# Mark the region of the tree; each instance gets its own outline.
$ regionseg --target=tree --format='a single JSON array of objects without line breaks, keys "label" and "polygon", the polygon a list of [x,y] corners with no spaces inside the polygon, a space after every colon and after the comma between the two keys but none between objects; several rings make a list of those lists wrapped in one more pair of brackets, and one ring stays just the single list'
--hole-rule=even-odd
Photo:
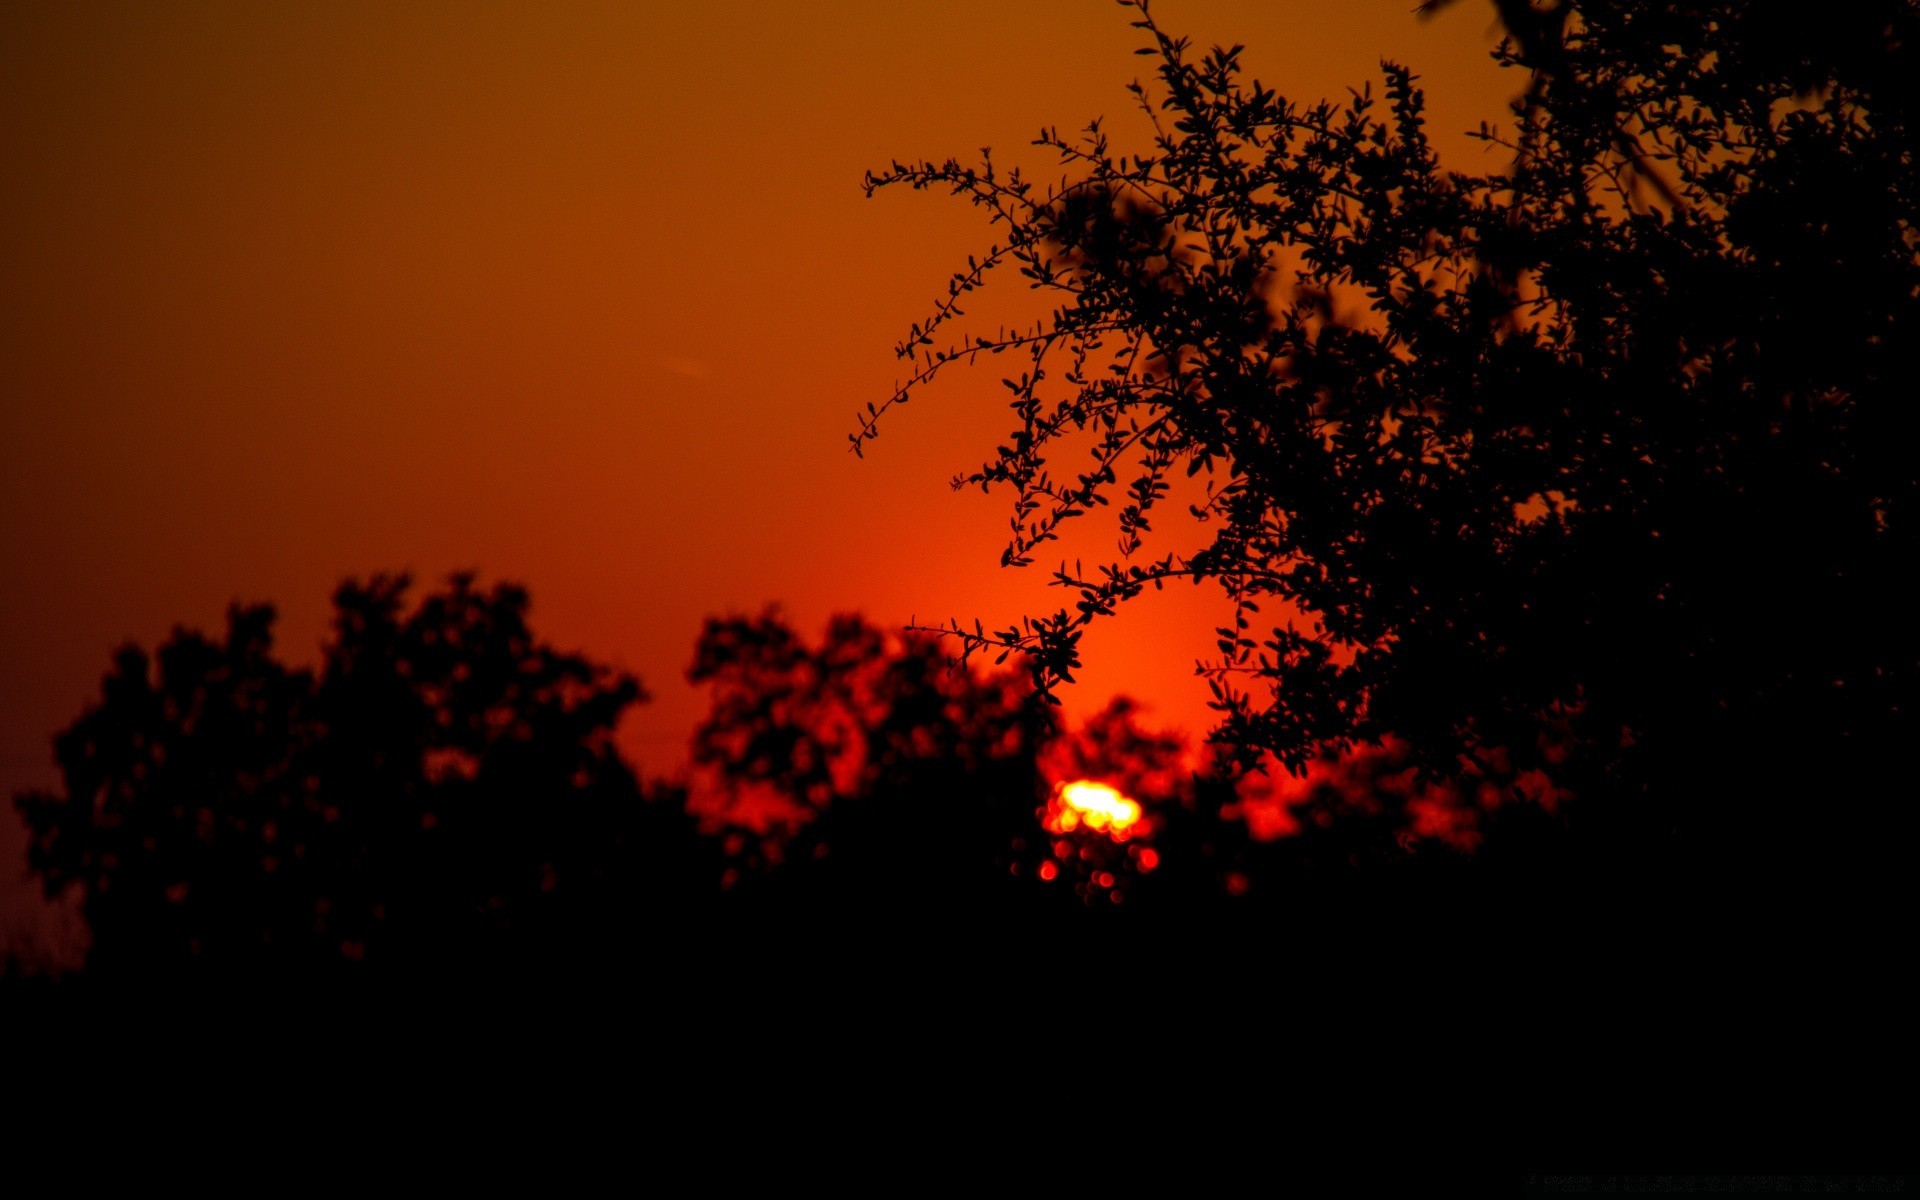
[{"label": "tree", "polygon": [[644,695],[636,681],[538,641],[526,622],[527,593],[510,585],[481,590],[465,575],[408,609],[404,576],[343,585],[336,594],[334,630],[318,673],[288,668],[272,656],[270,608],[233,608],[222,641],[181,629],[150,658],[135,647],[120,651],[98,701],[55,741],[65,789],[16,799],[33,835],[29,862],[51,896],[79,887],[91,936],[88,972],[408,970],[451,965],[559,965],[632,953],[654,935],[668,897],[683,919],[704,888],[717,893],[718,866],[672,798],[645,798],[610,742],[615,721]]},{"label": "tree", "polygon": [[1056,732],[1046,713],[1027,702],[1030,689],[1022,673],[951,670],[928,637],[893,638],[859,616],[835,616],[816,646],[797,634],[776,610],[754,618],[712,618],[698,640],[689,680],[710,689],[713,709],[693,734],[691,804],[725,840],[735,862],[728,879],[742,906],[770,918],[782,910],[811,923],[827,914],[838,927],[916,919],[987,918],[1024,897],[1014,865],[1039,854],[1042,781],[1036,757]]},{"label": "tree", "polygon": [[[1510,169],[1475,176],[1442,169],[1426,137],[1422,92],[1407,68],[1384,63],[1385,93],[1303,106],[1240,74],[1238,47],[1195,52],[1126,0],[1156,60],[1156,87],[1130,86],[1153,131],[1150,152],[1120,153],[1097,121],[1076,139],[1041,131],[1067,173],[1049,188],[991,161],[893,163],[866,186],[946,190],[983,209],[998,234],[897,349],[912,373],[851,437],[860,451],[888,412],[955,367],[1007,354],[1014,430],[982,466],[954,482],[1011,492],[1015,527],[1002,563],[1029,566],[1075,517],[1113,510],[1122,556],[1089,572],[1063,562],[1052,576],[1074,604],[996,632],[952,623],[964,654],[1022,652],[1042,693],[1072,678],[1083,631],[1150,587],[1212,581],[1232,599],[1210,675],[1221,741],[1249,765],[1267,753],[1297,772],[1323,752],[1398,742],[1425,773],[1535,772],[1609,803],[1583,809],[1626,830],[1716,841],[1762,830],[1775,846],[1821,826],[1851,853],[1894,812],[1881,783],[1906,755],[1920,647],[1898,583],[1915,558],[1915,316],[1920,310],[1911,107],[1920,5],[1882,0],[1821,14],[1736,1],[1582,0],[1497,6],[1511,33],[1495,56],[1528,79],[1510,131],[1479,134],[1511,151]],[[1007,266],[1058,304],[1031,328],[979,332],[960,306]],[[1204,544],[1192,553],[1148,549],[1180,488]]]},{"label": "tree", "polygon": [[[1068,728],[1033,698],[1028,671],[951,665],[933,637],[891,636],[857,615],[836,616],[816,643],[799,635],[776,609],[754,617],[712,618],[701,633],[689,679],[711,691],[710,714],[694,730],[689,806],[726,848],[733,931],[819,945],[823,937],[857,949],[907,930],[946,950],[970,932],[986,932],[999,953],[1019,944],[1044,957],[1091,933],[1184,919],[1231,895],[1227,875],[1245,855],[1247,829],[1237,813],[1199,807],[1183,736],[1142,727],[1137,703],[1120,696],[1077,728]],[[1074,784],[1100,790],[1122,813],[1076,808]]]}]

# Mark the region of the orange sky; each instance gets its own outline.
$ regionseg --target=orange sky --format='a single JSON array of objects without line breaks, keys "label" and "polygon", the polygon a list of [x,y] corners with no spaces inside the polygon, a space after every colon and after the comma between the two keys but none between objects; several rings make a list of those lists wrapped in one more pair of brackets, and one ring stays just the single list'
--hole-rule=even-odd
[{"label": "orange sky", "polygon": [[[1125,11],[1105,0],[860,3],[179,3],[145,6],[79,3],[0,6],[0,563],[0,797],[55,781],[48,740],[92,697],[116,644],[159,642],[176,622],[215,630],[231,600],[275,602],[286,656],[314,660],[332,588],[344,575],[406,569],[429,581],[462,567],[529,584],[543,635],[638,673],[656,697],[623,732],[643,771],[677,768],[700,700],[681,677],[703,616],[778,601],[812,634],[832,611],[859,608],[883,623],[956,615],[997,621],[1059,605],[1041,573],[997,568],[1008,501],[946,487],[989,454],[1009,419],[985,368],[898,412],[863,461],[845,453],[856,407],[885,398],[897,373],[889,348],[986,233],[960,202],[906,191],[862,198],[861,173],[890,159],[975,154],[1044,167],[1027,144],[1042,123],[1071,129],[1102,113],[1118,140],[1138,137],[1123,84],[1151,69]],[[1422,74],[1442,156],[1472,170],[1489,161],[1458,132],[1500,116],[1510,81],[1489,63],[1491,7],[1465,4],[1423,24],[1405,0],[1158,0],[1156,18],[1200,43],[1243,41],[1252,74],[1306,101],[1373,79],[1384,54]],[[1081,712],[1130,690],[1168,724],[1205,721],[1192,659],[1210,653],[1218,602],[1171,592],[1088,637],[1084,681],[1066,697]],[[0,817],[0,903],[11,925],[32,907],[11,806]],[[1089,558],[1113,543],[1099,528]]]}]

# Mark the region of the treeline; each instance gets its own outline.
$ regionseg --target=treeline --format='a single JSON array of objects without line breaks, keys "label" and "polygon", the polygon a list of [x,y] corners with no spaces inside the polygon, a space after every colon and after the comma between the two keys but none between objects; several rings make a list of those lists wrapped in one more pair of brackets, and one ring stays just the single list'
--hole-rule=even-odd
[{"label": "treeline", "polygon": [[[130,646],[117,654],[97,700],[54,740],[64,786],[14,798],[31,834],[30,867],[51,898],[77,893],[91,937],[84,973],[101,978],[176,972],[427,974],[479,966],[594,970],[742,945],[928,944],[976,935],[1026,937],[1248,915],[1295,895],[1302,881],[1360,873],[1377,892],[1382,872],[1457,858],[1521,812],[1552,825],[1559,800],[1543,779],[1422,780],[1388,748],[1314,763],[1305,776],[1218,773],[1178,735],[1148,729],[1125,699],[1071,731],[1033,693],[1027,671],[951,665],[942,645],[843,615],[812,641],[775,613],[707,622],[688,675],[712,696],[683,780],[645,779],[613,745],[620,717],[647,696],[637,680],[544,643],[528,625],[526,590],[461,577],[414,601],[404,576],[343,584],[318,669],[293,669],[274,655],[271,608],[234,608],[220,637],[180,629],[151,655]],[[1077,779],[1106,783],[1142,807],[1125,829],[1068,816],[1058,786]]]}]

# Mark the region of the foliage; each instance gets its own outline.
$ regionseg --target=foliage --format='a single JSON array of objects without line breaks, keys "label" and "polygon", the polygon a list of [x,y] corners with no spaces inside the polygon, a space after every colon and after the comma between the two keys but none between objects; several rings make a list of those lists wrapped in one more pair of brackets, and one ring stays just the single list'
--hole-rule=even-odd
[{"label": "foliage", "polygon": [[290,968],[304,970],[489,959],[507,964],[534,945],[583,951],[644,907],[645,893],[699,863],[693,832],[669,803],[645,803],[609,738],[620,713],[643,696],[637,682],[537,641],[526,622],[527,594],[511,585],[482,590],[461,576],[407,612],[405,577],[344,584],[336,593],[334,630],[318,674],[286,667],[272,656],[270,608],[233,608],[223,641],[179,629],[152,659],[136,648],[121,650],[96,702],[56,742],[65,789],[17,798],[33,836],[29,861],[50,895],[81,888],[93,971]]},{"label": "foliage", "polygon": [[817,645],[809,644],[774,610],[755,618],[710,618],[701,634],[688,679],[711,689],[713,708],[694,733],[691,807],[725,835],[735,858],[730,884],[752,898],[779,895],[789,904],[824,903],[873,913],[978,909],[1006,903],[1010,865],[1040,833],[1035,817],[1042,787],[1035,756],[1053,734],[1052,721],[1031,703],[1024,673],[952,671],[929,637],[893,638],[857,615],[835,616]]},{"label": "foliage", "polygon": [[[1518,784],[1536,801],[1557,799],[1542,778],[1517,779],[1497,753],[1491,774],[1462,786],[1420,783],[1399,742],[1380,752],[1317,756],[1301,781],[1288,776],[1197,779],[1185,737],[1143,725],[1139,704],[1121,696],[1077,726],[1065,727],[1032,701],[1027,672],[950,666],[928,636],[891,637],[857,615],[836,616],[816,643],[798,634],[776,609],[755,616],[708,620],[688,678],[711,691],[711,709],[694,733],[689,806],[726,848],[734,911],[761,921],[783,912],[814,929],[856,928],[862,912],[884,920],[961,918],[973,924],[1011,913],[1023,921],[1049,913],[1092,910],[1174,918],[1248,896],[1253,883],[1378,860],[1379,846],[1471,849]],[[1075,781],[1110,786],[1139,810],[1124,826],[1085,818],[1063,793]]]},{"label": "foliage", "polygon": [[[1074,604],[999,631],[952,623],[964,653],[1024,653],[1042,692],[1072,678],[1084,629],[1143,592],[1179,580],[1220,584],[1234,605],[1209,674],[1224,741],[1250,763],[1269,753],[1297,772],[1325,750],[1401,739],[1423,771],[1552,769],[1558,779],[1686,801],[1812,786],[1822,773],[1903,739],[1919,654],[1897,583],[1915,555],[1914,323],[1919,296],[1910,80],[1920,21],[1912,0],[1880,0],[1822,14],[1730,1],[1565,0],[1500,6],[1513,34],[1495,56],[1529,79],[1509,132],[1480,132],[1511,152],[1511,169],[1474,176],[1443,169],[1426,137],[1423,94],[1407,68],[1384,62],[1384,95],[1302,105],[1241,76],[1238,46],[1198,54],[1134,3],[1158,80],[1131,88],[1153,129],[1149,154],[1119,153],[1097,121],[1076,139],[1043,130],[1066,175],[1048,188],[991,161],[894,163],[867,186],[947,190],[984,210],[998,237],[898,347],[913,373],[852,437],[860,450],[886,413],[956,365],[1009,355],[1013,432],[963,484],[1010,491],[1015,519],[1003,563],[1028,566],[1074,517],[1112,510],[1121,556],[1091,572],[1063,562],[1052,577]],[[1007,266],[1058,305],[1028,329],[973,332],[959,303]],[[1189,477],[1201,549],[1153,552],[1163,510]],[[1865,765],[1846,791],[1870,802]]]}]

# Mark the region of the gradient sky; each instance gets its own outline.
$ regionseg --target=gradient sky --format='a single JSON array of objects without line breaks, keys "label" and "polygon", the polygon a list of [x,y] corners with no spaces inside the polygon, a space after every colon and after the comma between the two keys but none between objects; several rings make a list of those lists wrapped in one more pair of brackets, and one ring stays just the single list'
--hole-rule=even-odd
[{"label": "gradient sky", "polygon": [[[997,568],[1009,501],[946,486],[989,454],[1010,421],[985,367],[898,412],[863,461],[845,451],[855,409],[885,397],[897,373],[890,347],[987,235],[972,209],[929,193],[861,194],[861,173],[895,159],[976,155],[1048,168],[1028,143],[1043,123],[1071,130],[1102,114],[1119,142],[1142,136],[1122,85],[1150,70],[1128,12],[1105,0],[842,3],[199,3],[20,3],[0,14],[0,563],[0,795],[55,783],[49,741],[94,694],[115,645],[159,642],[176,623],[216,631],[231,601],[273,601],[286,658],[315,661],[332,589],[343,576],[408,569],[425,583],[464,568],[531,587],[535,628],[557,644],[636,672],[656,697],[622,732],[644,772],[674,771],[702,699],[682,679],[703,616],[779,603],[810,634],[834,611],[860,609],[883,623],[977,615],[994,622],[1059,606],[1042,573]],[[1244,42],[1250,72],[1291,98],[1313,100],[1377,78],[1382,55],[1405,62],[1424,78],[1442,158],[1470,170],[1494,164],[1459,132],[1500,116],[1512,81],[1489,63],[1491,7],[1467,4],[1422,23],[1409,0],[1159,0],[1156,19],[1201,44]],[[1091,635],[1070,712],[1132,691],[1159,721],[1198,728],[1207,717],[1192,660],[1210,653],[1218,600],[1170,592]],[[11,926],[35,917],[11,806],[0,819],[0,908]]]}]

